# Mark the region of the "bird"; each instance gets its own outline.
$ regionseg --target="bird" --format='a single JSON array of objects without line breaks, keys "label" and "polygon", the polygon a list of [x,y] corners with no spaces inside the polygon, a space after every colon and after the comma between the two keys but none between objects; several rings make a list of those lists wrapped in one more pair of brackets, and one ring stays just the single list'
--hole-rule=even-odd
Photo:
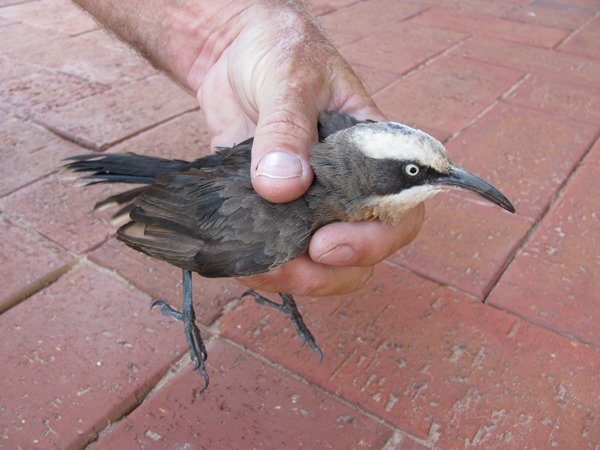
[{"label": "bird", "polygon": [[[208,354],[196,321],[192,295],[192,272],[211,278],[248,276],[267,272],[305,253],[312,235],[317,229],[331,222],[377,220],[391,224],[397,223],[405,212],[438,193],[453,188],[462,188],[473,192],[511,213],[515,212],[514,206],[498,189],[480,178],[451,163],[443,144],[427,133],[400,123],[357,119],[348,114],[332,111],[322,111],[317,119],[318,141],[310,150],[310,161],[315,178],[304,195],[294,201],[275,204],[260,197],[251,185],[251,160],[252,138],[231,147],[216,148],[215,153],[189,162],[130,153],[85,154],[69,158],[64,168],[75,173],[89,185],[104,183],[131,183],[139,185],[97,203],[94,209],[121,206],[114,217],[126,217],[126,223],[117,230],[117,239],[134,249],[182,269],[183,283],[182,309],[178,310],[162,299],[152,302],[165,315],[182,322],[192,361],[208,388],[209,378],[205,363]],[[303,344],[307,344],[322,360],[323,354],[313,335],[306,325],[292,294],[279,292],[281,303],[269,299],[251,289],[242,295],[251,296],[257,303],[276,309],[290,318]]]}]

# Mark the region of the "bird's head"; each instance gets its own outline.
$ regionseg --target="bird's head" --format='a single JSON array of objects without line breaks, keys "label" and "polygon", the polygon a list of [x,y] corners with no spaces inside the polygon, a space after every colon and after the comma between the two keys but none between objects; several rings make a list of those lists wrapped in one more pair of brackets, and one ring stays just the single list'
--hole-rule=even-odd
[{"label": "bird's head", "polygon": [[395,223],[404,212],[439,192],[453,188],[460,188],[472,191],[508,211],[515,212],[514,207],[502,193],[490,184],[451,163],[444,147],[439,141],[422,131],[395,122],[362,123],[340,131],[329,136],[322,145],[322,151],[313,152],[313,164],[318,179],[345,198],[350,220],[376,218]]}]

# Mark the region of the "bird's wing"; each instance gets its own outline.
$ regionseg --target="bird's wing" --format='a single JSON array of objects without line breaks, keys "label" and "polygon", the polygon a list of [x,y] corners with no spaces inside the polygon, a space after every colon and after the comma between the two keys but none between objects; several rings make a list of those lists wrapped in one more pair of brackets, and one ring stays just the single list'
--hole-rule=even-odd
[{"label": "bird's wing", "polygon": [[119,230],[118,237],[132,247],[152,256],[210,277],[241,276],[264,272],[297,256],[306,249],[311,229],[310,213],[304,198],[288,204],[277,205],[260,198],[251,187],[248,165],[238,166],[225,165],[166,175],[159,178],[136,199],[136,207],[129,213],[133,223],[126,225]]}]

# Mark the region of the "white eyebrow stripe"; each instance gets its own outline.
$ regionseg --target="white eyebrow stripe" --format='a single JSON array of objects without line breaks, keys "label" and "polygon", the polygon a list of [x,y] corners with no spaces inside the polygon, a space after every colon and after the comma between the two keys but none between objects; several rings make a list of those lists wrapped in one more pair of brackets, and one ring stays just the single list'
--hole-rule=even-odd
[{"label": "white eyebrow stripe", "polygon": [[357,129],[355,136],[358,146],[365,156],[375,159],[390,159],[406,161],[414,161],[422,165],[429,166],[440,171],[445,171],[449,165],[449,162],[442,144],[424,132],[399,124],[395,127],[381,122],[378,127],[366,126]]}]

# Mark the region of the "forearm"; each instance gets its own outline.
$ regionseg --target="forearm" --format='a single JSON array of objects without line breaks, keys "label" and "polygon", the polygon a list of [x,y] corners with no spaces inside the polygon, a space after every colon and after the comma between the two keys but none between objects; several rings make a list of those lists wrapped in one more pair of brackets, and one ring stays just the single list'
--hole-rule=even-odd
[{"label": "forearm", "polygon": [[206,71],[214,64],[244,26],[243,12],[256,3],[251,0],[212,1],[207,0],[72,0],[78,5],[92,15],[103,25],[131,45],[155,65],[168,73],[192,91],[196,92]]}]

